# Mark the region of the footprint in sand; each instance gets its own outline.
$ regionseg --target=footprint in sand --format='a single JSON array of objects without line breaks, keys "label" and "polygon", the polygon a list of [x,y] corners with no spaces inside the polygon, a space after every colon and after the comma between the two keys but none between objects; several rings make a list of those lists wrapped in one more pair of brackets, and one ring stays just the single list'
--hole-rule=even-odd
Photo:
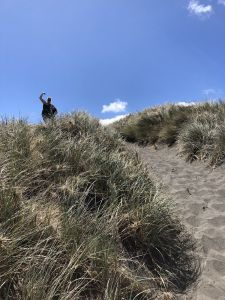
[{"label": "footprint in sand", "polygon": [[213,237],[213,238],[206,235],[203,235],[201,240],[202,240],[203,249],[204,253],[208,253],[211,249],[213,250],[220,251],[224,251],[225,249],[225,238],[220,237],[222,236],[217,236]]},{"label": "footprint in sand", "polygon": [[216,259],[215,258],[212,262],[213,267],[220,275],[225,277],[225,257],[223,257],[223,260],[219,259],[218,260]]},{"label": "footprint in sand", "polygon": [[202,210],[205,205],[205,203],[193,203],[189,204],[189,207],[192,212],[196,214],[196,211],[197,213],[202,211]]},{"label": "footprint in sand", "polygon": [[186,222],[190,225],[194,227],[198,227],[199,225],[199,220],[196,216],[192,215],[193,216],[190,216],[186,218],[185,219]]},{"label": "footprint in sand", "polygon": [[212,208],[213,208],[218,211],[222,213],[223,212],[225,212],[225,203],[221,204],[212,204]]},{"label": "footprint in sand", "polygon": [[220,228],[225,226],[225,216],[219,216],[215,217],[211,219],[206,220],[209,222],[207,223],[209,223],[216,227],[219,227]]},{"label": "footprint in sand", "polygon": [[217,190],[217,195],[218,195],[224,199],[225,201],[225,190],[223,189],[221,190]]},{"label": "footprint in sand", "polygon": [[[194,300],[225,300],[225,184],[225,165],[214,170],[199,162],[195,162],[191,164],[186,163],[181,157],[176,156],[177,150],[175,147],[158,149],[157,152],[151,151],[147,148],[141,148],[137,147],[140,156],[147,165],[151,173],[154,166],[154,174],[163,184],[168,186],[168,192],[173,200],[178,214],[198,240],[201,251],[203,266],[202,274],[197,288],[188,295],[177,299]],[[191,195],[187,191],[188,187]]]}]

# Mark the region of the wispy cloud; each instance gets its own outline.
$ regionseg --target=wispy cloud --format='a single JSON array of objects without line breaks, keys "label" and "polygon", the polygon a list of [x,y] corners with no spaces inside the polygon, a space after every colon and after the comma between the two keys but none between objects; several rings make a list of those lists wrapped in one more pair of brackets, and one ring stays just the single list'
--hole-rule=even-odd
[{"label": "wispy cloud", "polygon": [[106,119],[100,119],[100,123],[103,125],[108,125],[120,120],[123,118],[124,118],[128,115],[126,114],[122,115],[119,115],[115,117]]},{"label": "wispy cloud", "polygon": [[218,4],[221,4],[225,6],[225,0],[218,0]]},{"label": "wispy cloud", "polygon": [[205,89],[202,91],[204,95],[208,96],[214,94],[212,95],[216,94],[216,93],[215,89],[209,88],[210,89]]},{"label": "wispy cloud", "polygon": [[[189,2],[188,9],[190,13],[201,17],[204,16],[208,16],[213,12],[213,8],[212,5],[208,5],[200,4],[198,0],[192,0]],[[220,0],[222,1],[224,0]]]},{"label": "wispy cloud", "polygon": [[223,90],[221,89],[207,88],[209,89],[205,89],[202,91],[203,95],[207,96],[205,97],[217,98],[221,97],[223,94]]},{"label": "wispy cloud", "polygon": [[115,101],[110,103],[111,104],[105,105],[103,105],[102,109],[102,113],[111,112],[116,113],[120,112],[124,112],[125,111],[128,104],[129,103],[119,100],[121,99],[116,99]]}]

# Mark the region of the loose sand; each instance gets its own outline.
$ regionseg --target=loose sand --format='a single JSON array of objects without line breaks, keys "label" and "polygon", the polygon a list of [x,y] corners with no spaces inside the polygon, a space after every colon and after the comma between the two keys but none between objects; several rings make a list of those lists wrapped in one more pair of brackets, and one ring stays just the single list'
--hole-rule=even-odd
[{"label": "loose sand", "polygon": [[200,278],[198,286],[190,293],[186,296],[179,297],[179,299],[186,300],[207,300],[211,299],[216,300],[225,300],[225,166],[220,167],[213,169],[200,162],[186,163],[184,159],[179,157],[175,147],[169,148],[164,148],[156,150],[152,147],[135,147],[143,161],[148,167],[152,173],[159,178],[174,200],[177,213],[198,241],[200,246],[200,254],[202,258],[202,274]]}]

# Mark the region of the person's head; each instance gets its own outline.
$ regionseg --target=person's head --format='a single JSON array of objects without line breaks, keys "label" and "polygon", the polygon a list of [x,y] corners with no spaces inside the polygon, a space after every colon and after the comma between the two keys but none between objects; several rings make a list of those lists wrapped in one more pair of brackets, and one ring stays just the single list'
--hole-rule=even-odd
[{"label": "person's head", "polygon": [[47,103],[50,104],[51,104],[51,100],[50,96],[47,100]]}]

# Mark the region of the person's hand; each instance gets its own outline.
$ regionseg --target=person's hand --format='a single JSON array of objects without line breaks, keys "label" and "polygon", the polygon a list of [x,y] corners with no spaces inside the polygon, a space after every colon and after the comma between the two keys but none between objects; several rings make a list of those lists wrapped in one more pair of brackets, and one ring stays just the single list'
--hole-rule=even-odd
[{"label": "person's hand", "polygon": [[47,93],[43,92],[42,92],[40,96],[41,97]]}]

